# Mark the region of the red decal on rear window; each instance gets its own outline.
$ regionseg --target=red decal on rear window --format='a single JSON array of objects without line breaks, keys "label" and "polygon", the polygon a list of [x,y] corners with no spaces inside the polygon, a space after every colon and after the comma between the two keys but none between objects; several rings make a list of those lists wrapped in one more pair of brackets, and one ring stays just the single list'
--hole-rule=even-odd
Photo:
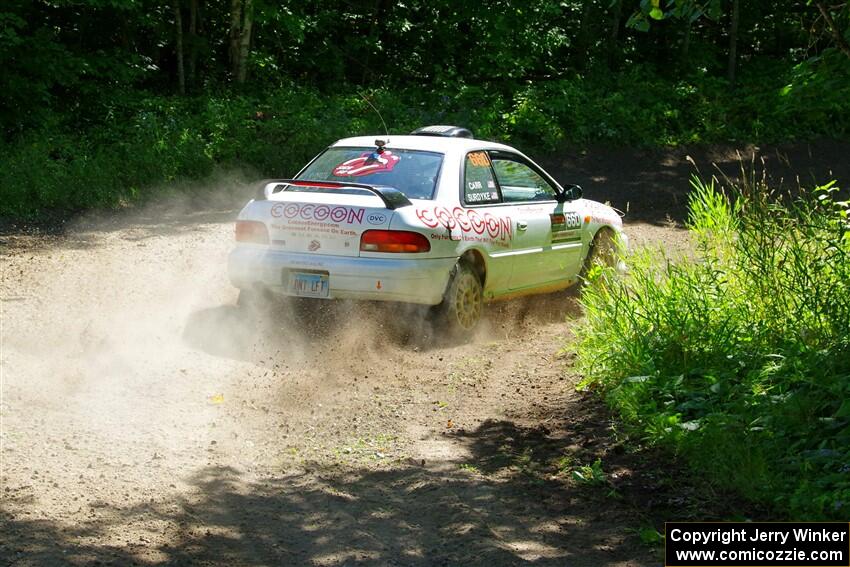
[{"label": "red decal on rear window", "polygon": [[373,152],[368,152],[364,153],[359,157],[348,160],[336,166],[332,171],[332,175],[337,177],[356,176],[362,176],[377,173],[391,171],[400,160],[400,157],[393,154],[389,151],[385,151],[381,153]]}]

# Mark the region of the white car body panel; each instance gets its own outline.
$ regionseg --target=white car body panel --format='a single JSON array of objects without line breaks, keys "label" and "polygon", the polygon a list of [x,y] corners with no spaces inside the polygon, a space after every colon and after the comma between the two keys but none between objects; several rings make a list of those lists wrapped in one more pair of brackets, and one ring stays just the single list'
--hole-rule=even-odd
[{"label": "white car body panel", "polygon": [[[250,202],[239,213],[238,220],[260,221],[268,227],[269,245],[238,242],[229,258],[229,276],[235,286],[244,289],[260,287],[285,295],[302,295],[293,289],[288,273],[323,273],[329,287],[326,297],[407,302],[430,305],[440,304],[454,266],[465,254],[476,254],[484,264],[484,297],[489,300],[568,287],[576,282],[594,235],[604,226],[618,234],[623,245],[627,242],[619,215],[609,206],[582,198],[562,203],[553,200],[521,203],[463,204],[463,166],[469,152],[495,150],[517,155],[545,172],[520,152],[505,145],[471,139],[430,136],[389,136],[386,150],[419,150],[444,154],[432,199],[410,199],[410,205],[390,210],[377,195],[341,193],[332,189],[323,192],[281,191]],[[424,235],[430,243],[430,252],[413,253],[361,252],[360,236],[369,229],[413,231]],[[330,147],[375,148],[375,137],[359,137],[340,140]],[[548,174],[544,179],[560,189]]]}]

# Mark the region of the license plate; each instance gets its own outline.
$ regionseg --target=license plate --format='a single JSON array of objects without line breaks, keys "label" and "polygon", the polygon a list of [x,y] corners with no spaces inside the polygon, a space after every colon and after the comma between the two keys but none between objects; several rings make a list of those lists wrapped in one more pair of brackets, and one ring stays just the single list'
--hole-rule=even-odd
[{"label": "license plate", "polygon": [[290,292],[298,296],[315,297],[329,297],[329,282],[328,275],[323,274],[305,273],[296,272],[289,274],[289,288]]}]

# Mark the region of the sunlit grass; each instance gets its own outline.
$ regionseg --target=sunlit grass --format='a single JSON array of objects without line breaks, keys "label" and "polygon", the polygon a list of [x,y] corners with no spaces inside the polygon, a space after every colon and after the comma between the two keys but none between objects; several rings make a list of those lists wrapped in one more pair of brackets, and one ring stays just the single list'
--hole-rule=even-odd
[{"label": "sunlit grass", "polygon": [[601,269],[593,270],[582,300],[587,314],[578,349],[585,387],[597,388],[639,436],[679,451],[711,481],[796,517],[845,517],[850,501],[850,403],[846,403],[850,389],[850,205],[837,199],[838,191],[830,184],[793,196],[774,194],[764,181],[745,176],[745,183],[721,189],[717,183],[694,180],[688,225],[696,250],[694,258],[671,260],[660,251],[639,251],[629,258],[630,274],[623,280]]}]

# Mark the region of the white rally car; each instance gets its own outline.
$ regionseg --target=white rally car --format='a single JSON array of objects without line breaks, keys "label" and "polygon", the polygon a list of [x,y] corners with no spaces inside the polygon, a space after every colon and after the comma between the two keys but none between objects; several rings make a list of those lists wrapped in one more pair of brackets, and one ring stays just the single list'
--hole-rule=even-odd
[{"label": "white rally car", "polygon": [[240,291],[240,304],[269,293],[324,299],[380,300],[433,306],[449,331],[468,331],[478,323],[485,302],[526,294],[550,292],[576,284],[583,269],[594,257],[613,265],[617,248],[626,246],[620,216],[613,208],[584,198],[578,185],[562,186],[525,155],[510,146],[474,139],[468,129],[431,125],[404,136],[358,137],[339,140],[316,157],[292,179],[264,181],[260,195],[241,210],[236,223],[236,246],[229,256],[229,277]]}]

